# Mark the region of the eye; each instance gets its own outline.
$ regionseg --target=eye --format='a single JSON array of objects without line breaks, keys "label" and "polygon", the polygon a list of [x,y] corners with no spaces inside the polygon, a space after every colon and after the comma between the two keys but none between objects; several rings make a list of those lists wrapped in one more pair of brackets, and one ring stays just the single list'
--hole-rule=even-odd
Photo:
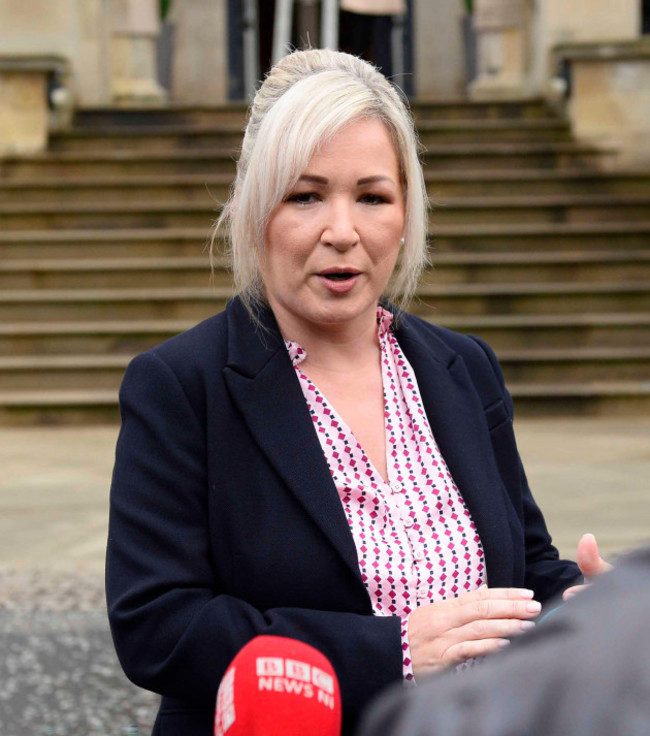
[{"label": "eye", "polygon": [[311,192],[300,192],[289,195],[285,201],[289,202],[293,202],[297,204],[302,205],[310,204],[316,201],[318,197],[315,193]]},{"label": "eye", "polygon": [[363,195],[360,200],[362,202],[366,204],[373,205],[382,204],[387,202],[387,199],[381,195],[368,193]]}]

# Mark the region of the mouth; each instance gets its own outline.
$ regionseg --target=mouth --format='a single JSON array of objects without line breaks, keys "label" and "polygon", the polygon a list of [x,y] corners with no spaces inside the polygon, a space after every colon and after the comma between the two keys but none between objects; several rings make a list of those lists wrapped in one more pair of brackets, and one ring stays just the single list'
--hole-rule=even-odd
[{"label": "mouth", "polygon": [[351,269],[350,270],[340,269],[331,269],[319,273],[318,275],[330,281],[337,282],[341,282],[349,280],[359,275],[359,271]]}]

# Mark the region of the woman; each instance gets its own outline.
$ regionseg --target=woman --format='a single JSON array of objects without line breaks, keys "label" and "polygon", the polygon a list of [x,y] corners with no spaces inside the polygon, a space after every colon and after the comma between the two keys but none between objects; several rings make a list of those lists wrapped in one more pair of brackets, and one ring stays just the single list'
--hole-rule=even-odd
[{"label": "woman", "polygon": [[[559,560],[525,480],[512,432],[512,405],[494,355],[485,343],[429,324],[400,311],[386,296],[411,295],[425,260],[427,203],[411,117],[396,92],[372,66],[347,54],[314,50],[286,56],[270,73],[253,102],[232,195],[220,220],[230,239],[237,296],[222,313],[133,360],[127,371],[120,394],[122,422],[113,481],[107,561],[107,597],[115,645],[126,674],[137,684],[163,694],[154,734],[211,734],[215,693],[228,663],[251,638],[262,633],[293,637],[316,647],[331,660],[342,686],[345,733],[350,733],[364,704],[383,686],[401,678],[410,679],[493,651],[528,627],[544,602],[579,580],[581,570],[572,562]],[[586,540],[584,572],[596,572],[602,564],[592,540]]]}]

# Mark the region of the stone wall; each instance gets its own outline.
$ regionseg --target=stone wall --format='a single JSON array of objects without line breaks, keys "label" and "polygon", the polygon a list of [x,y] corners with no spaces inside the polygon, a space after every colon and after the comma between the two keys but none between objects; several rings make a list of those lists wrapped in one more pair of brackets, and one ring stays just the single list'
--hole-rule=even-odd
[{"label": "stone wall", "polygon": [[551,50],[558,44],[572,42],[623,41],[639,38],[640,33],[641,11],[641,0],[546,0],[535,4],[535,20],[533,26],[534,52],[529,83],[532,91],[545,91],[548,81],[557,71],[554,66]]}]

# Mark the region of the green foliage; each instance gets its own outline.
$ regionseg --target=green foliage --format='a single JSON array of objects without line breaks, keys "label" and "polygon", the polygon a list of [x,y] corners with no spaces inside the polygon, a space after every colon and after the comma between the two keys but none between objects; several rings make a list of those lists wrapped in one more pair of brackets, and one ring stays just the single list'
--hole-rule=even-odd
[{"label": "green foliage", "polygon": [[472,14],[473,10],[473,0],[465,0],[466,7],[469,14]]},{"label": "green foliage", "polygon": [[165,19],[170,7],[172,0],[159,0],[160,4],[160,15],[161,19]]}]

